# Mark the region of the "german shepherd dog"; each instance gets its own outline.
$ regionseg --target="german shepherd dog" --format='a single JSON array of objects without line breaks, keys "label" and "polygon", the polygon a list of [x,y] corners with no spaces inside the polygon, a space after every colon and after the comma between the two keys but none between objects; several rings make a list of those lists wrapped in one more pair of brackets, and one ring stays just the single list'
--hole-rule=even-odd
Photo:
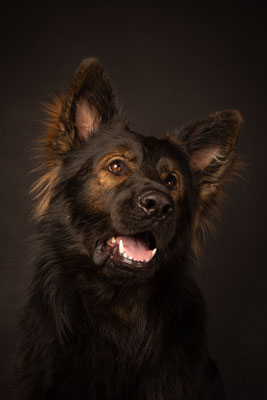
[{"label": "german shepherd dog", "polygon": [[169,134],[163,140],[144,136],[131,130],[112,88],[110,81],[101,64],[95,59],[86,59],[80,66],[68,91],[51,106],[49,128],[43,144],[46,172],[35,185],[37,200],[34,214],[37,221],[34,245],[34,274],[29,299],[21,322],[22,340],[17,359],[16,391],[15,398],[19,400],[135,400],[198,400],[225,399],[219,372],[209,353],[205,334],[206,318],[205,305],[201,294],[190,273],[190,266],[198,253],[200,232],[209,224],[221,193],[222,186],[236,166],[236,147],[242,123],[240,112],[233,110],[218,112]]}]

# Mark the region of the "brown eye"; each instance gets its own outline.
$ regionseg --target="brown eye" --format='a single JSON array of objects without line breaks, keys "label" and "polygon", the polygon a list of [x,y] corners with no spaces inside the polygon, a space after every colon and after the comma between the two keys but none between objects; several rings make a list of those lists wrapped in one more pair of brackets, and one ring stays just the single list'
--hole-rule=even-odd
[{"label": "brown eye", "polygon": [[125,163],[121,160],[114,160],[109,164],[108,168],[110,172],[115,173],[119,173],[123,171],[123,165]]},{"label": "brown eye", "polygon": [[177,181],[176,177],[175,176],[170,174],[166,179],[165,181],[165,185],[168,187],[172,187],[176,185]]}]

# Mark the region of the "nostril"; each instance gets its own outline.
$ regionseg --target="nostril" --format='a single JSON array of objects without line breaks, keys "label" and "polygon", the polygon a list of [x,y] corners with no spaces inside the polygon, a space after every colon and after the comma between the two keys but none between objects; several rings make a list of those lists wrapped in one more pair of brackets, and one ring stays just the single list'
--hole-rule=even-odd
[{"label": "nostril", "polygon": [[156,202],[152,199],[147,199],[144,203],[144,207],[149,210],[152,210],[156,208]]},{"label": "nostril", "polygon": [[145,194],[139,197],[138,202],[139,206],[141,206],[145,212],[152,216],[153,215],[157,212],[157,209],[158,205],[156,200],[153,195],[154,194],[149,193],[145,193]]},{"label": "nostril", "polygon": [[156,213],[157,209],[157,204],[156,200],[150,197],[144,197],[146,198],[141,198],[139,203],[144,210],[151,215],[154,215]]},{"label": "nostril", "polygon": [[163,206],[162,209],[162,218],[164,219],[168,217],[173,211],[173,206],[171,204],[167,204]]}]

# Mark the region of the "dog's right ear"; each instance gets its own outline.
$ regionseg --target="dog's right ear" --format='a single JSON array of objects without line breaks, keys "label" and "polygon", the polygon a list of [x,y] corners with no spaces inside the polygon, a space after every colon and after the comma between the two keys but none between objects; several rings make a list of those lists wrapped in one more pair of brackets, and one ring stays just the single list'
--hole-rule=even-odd
[{"label": "dog's right ear", "polygon": [[116,98],[109,79],[102,66],[98,60],[89,57],[82,62],[77,71],[70,87],[66,94],[61,99],[57,99],[56,103],[48,110],[52,116],[52,120],[50,124],[50,129],[46,140],[47,148],[50,158],[55,159],[66,154],[70,150],[77,147],[82,142],[88,140],[93,133],[97,131],[101,124],[107,124],[118,114]]}]

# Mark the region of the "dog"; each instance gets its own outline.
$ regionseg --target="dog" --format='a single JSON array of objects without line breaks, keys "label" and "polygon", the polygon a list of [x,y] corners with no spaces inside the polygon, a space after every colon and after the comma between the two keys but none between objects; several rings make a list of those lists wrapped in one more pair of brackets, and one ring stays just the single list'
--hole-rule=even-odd
[{"label": "dog", "polygon": [[98,60],[91,58],[82,61],[66,94],[57,99],[49,109],[50,117],[48,132],[42,143],[46,172],[36,183],[33,190],[37,199],[34,211],[36,231],[33,243],[33,261],[34,273],[29,297],[21,322],[21,340],[17,360],[15,399],[26,400],[135,400],[216,400],[226,398],[218,369],[209,352],[206,337],[206,306],[200,291],[191,275],[191,266],[200,251],[201,231],[210,224],[222,192],[223,183],[230,177],[237,164],[236,147],[243,121],[240,113],[235,110],[217,112],[204,119],[170,132],[164,139],[144,136],[131,130],[107,74]]}]

